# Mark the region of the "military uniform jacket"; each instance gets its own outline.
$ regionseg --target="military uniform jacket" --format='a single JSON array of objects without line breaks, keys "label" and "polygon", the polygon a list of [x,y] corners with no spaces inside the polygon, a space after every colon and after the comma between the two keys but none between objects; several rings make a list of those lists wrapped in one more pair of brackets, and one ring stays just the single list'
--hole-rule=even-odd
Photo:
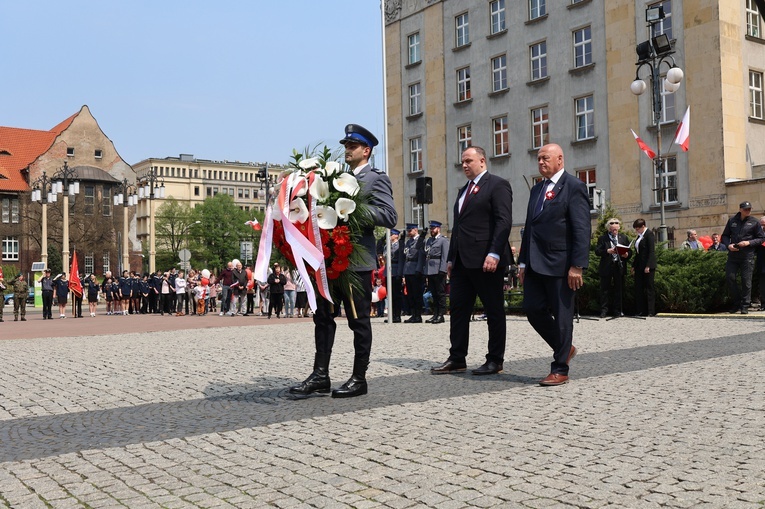
[{"label": "military uniform jacket", "polygon": [[24,299],[26,299],[28,292],[28,285],[26,281],[14,280],[12,283],[13,293],[14,291],[15,296],[23,296]]},{"label": "military uniform jacket", "polygon": [[390,256],[391,272],[392,276],[395,277],[399,276],[401,251],[400,248],[401,240],[396,241],[391,243],[391,258]]},{"label": "military uniform jacket", "polygon": [[368,208],[371,214],[373,225],[361,232],[358,242],[366,251],[360,261],[350,269],[359,272],[372,271],[377,268],[376,241],[374,234],[374,226],[389,228],[395,227],[398,218],[392,195],[392,184],[389,177],[385,173],[367,164],[357,172],[355,176],[359,183],[362,191],[369,196]]},{"label": "military uniform jacket", "polygon": [[423,248],[420,254],[422,271],[424,275],[431,276],[447,272],[447,259],[449,248],[449,240],[439,234],[437,237],[431,237],[426,240]]},{"label": "military uniform jacket", "polygon": [[408,238],[403,242],[402,259],[403,263],[400,268],[400,276],[412,275],[422,273],[422,268],[420,264],[420,253],[423,249],[424,245],[424,238],[421,234],[413,238]]}]

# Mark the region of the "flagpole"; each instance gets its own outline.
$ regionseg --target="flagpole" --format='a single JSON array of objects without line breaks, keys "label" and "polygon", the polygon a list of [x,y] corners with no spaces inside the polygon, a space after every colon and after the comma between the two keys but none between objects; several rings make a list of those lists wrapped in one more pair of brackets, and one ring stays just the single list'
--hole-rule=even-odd
[{"label": "flagpole", "polygon": [[[385,42],[385,12],[384,8],[385,0],[380,0],[380,7],[381,29],[382,51],[382,69],[383,91],[383,106],[384,130],[383,135],[385,156],[386,174],[390,174],[387,170],[389,164],[388,155],[388,133],[387,110],[387,76]],[[388,297],[386,301],[387,317],[387,322],[389,325],[393,323],[393,284],[391,244],[390,229],[386,229],[385,237],[386,247],[386,287]]]}]

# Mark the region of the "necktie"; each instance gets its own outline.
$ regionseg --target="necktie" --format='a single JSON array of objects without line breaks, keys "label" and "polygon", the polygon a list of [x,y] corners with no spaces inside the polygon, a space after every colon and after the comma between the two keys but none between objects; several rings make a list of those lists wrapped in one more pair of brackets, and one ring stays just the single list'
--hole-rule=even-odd
[{"label": "necktie", "polygon": [[543,209],[548,182],[547,178],[542,181],[542,185],[540,189],[540,193],[538,199],[535,210],[535,218]]},{"label": "necktie", "polygon": [[470,196],[474,187],[475,186],[474,181],[471,180],[467,188],[462,204],[460,208],[460,213],[464,208],[464,207]]}]

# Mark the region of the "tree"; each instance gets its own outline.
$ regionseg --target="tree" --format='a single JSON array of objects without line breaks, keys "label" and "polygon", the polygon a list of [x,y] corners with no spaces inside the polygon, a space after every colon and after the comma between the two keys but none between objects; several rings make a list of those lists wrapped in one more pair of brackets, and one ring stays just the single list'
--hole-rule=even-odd
[{"label": "tree", "polygon": [[192,252],[193,265],[214,269],[224,267],[227,262],[240,257],[240,240],[250,240],[252,228],[244,223],[251,219],[250,213],[242,210],[236,205],[232,197],[226,194],[219,193],[213,197],[206,199],[203,204],[195,208],[190,223],[200,220],[200,224],[193,224],[188,236],[194,241]]},{"label": "tree", "polygon": [[184,247],[185,241],[191,233],[191,226],[194,226],[193,212],[190,206],[184,203],[180,203],[174,198],[170,197],[158,208],[155,219],[157,252],[169,255],[170,260],[177,260],[179,251]]}]

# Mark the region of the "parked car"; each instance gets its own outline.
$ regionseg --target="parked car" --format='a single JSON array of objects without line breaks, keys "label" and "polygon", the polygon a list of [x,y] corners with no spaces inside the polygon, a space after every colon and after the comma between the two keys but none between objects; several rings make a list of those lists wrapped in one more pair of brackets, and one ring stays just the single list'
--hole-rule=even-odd
[{"label": "parked car", "polygon": [[[14,293],[6,293],[4,296],[4,305],[13,305],[14,301]],[[27,303],[34,303],[34,288],[29,288],[27,299]]]}]

